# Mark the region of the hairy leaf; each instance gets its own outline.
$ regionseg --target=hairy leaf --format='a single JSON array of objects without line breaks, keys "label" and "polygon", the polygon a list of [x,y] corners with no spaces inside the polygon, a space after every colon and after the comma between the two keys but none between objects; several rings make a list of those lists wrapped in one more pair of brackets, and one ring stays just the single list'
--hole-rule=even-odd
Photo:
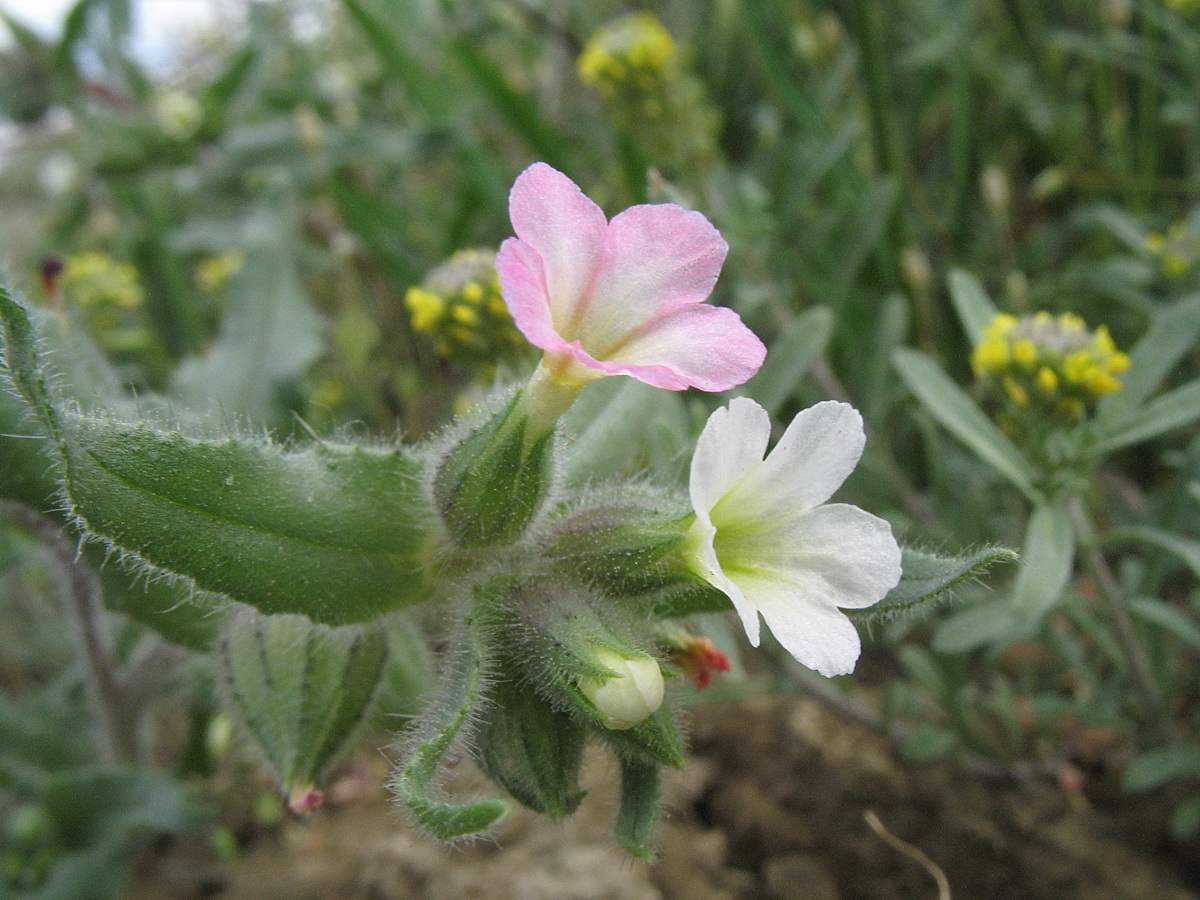
[{"label": "hairy leaf", "polygon": [[922,608],[931,603],[946,598],[962,583],[979,577],[995,563],[1017,560],[1017,553],[1005,548],[988,546],[960,556],[945,556],[904,548],[902,554],[902,579],[884,599],[872,607],[844,611],[856,622],[873,622],[887,619]]}]

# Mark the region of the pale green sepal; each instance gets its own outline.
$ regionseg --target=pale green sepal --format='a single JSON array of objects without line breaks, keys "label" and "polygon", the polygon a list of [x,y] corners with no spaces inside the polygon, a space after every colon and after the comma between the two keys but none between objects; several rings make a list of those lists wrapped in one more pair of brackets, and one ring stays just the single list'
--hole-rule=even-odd
[{"label": "pale green sepal", "polygon": [[488,776],[527,808],[560,819],[573,813],[586,793],[578,786],[586,735],[584,728],[574,717],[552,706],[530,685],[503,680],[492,689],[488,708],[478,730],[476,755]]},{"label": "pale green sepal", "polygon": [[545,433],[526,446],[527,416],[518,393],[501,409],[459,439],[436,465],[433,493],[444,526],[453,542],[465,548],[510,543],[522,536],[544,505],[553,477],[553,431]]}]

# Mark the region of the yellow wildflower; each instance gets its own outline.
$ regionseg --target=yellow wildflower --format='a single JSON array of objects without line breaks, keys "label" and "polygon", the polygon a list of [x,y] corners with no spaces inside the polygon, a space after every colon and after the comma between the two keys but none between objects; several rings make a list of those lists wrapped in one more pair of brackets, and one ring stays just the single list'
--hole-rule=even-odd
[{"label": "yellow wildflower", "polygon": [[495,253],[489,250],[466,250],[458,253],[430,272],[422,285],[409,288],[405,296],[405,304],[410,314],[413,331],[430,336],[437,356],[463,364],[470,364],[478,373],[501,357],[507,357],[528,346],[513,323],[502,297],[494,265]]},{"label": "yellow wildflower", "polygon": [[611,96],[622,84],[633,84],[645,91],[651,89],[661,79],[663,74],[675,61],[677,52],[674,39],[654,14],[646,12],[623,17],[601,28],[589,39],[577,61],[579,79]]},{"label": "yellow wildflower", "polygon": [[1080,422],[1100,398],[1122,389],[1117,376],[1129,367],[1129,357],[1118,350],[1106,326],[1089,331],[1084,320],[1072,312],[1056,316],[1044,311],[1019,319],[1007,314],[997,315],[984,331],[983,337],[972,353],[971,361],[985,395],[997,408],[997,418],[1009,423],[1008,430],[1017,432],[1023,417],[1040,416],[1045,420],[1072,423]]}]

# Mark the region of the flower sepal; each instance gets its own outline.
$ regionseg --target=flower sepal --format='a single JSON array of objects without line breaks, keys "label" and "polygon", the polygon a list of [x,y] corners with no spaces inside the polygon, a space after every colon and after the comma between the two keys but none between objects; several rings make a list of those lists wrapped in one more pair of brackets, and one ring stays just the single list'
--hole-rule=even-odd
[{"label": "flower sepal", "polygon": [[543,508],[552,485],[554,468],[554,433],[553,428],[531,437],[528,414],[519,391],[504,406],[473,426],[468,426],[465,435],[454,441],[449,450],[436,465],[433,484],[434,499],[444,527],[452,542],[462,548],[509,544],[521,537]]},{"label": "flower sepal", "polygon": [[[553,818],[561,818],[573,813],[586,793],[579,787],[579,776],[586,736],[586,727],[566,712],[554,706],[530,685],[504,679],[493,687],[489,705],[483,712],[474,744],[478,761],[486,774],[522,805]],[[509,671],[517,671],[514,662],[504,668]]]},{"label": "flower sepal", "polygon": [[641,602],[642,597],[694,583],[694,576],[678,559],[677,549],[686,538],[691,515],[681,516],[670,498],[656,496],[640,485],[635,492],[598,494],[552,523],[546,552],[559,572],[587,581],[608,596]]}]

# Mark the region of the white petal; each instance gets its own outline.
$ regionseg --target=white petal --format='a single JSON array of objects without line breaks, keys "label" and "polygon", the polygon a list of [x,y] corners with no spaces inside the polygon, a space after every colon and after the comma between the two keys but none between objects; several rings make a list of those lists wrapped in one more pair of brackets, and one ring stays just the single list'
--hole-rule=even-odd
[{"label": "white petal", "polygon": [[699,513],[707,514],[734,486],[761,464],[770,436],[770,417],[763,408],[748,398],[734,398],[729,405],[713,412],[700,435],[691,465],[689,487],[693,508]]},{"label": "white petal", "polygon": [[853,470],[863,451],[865,440],[861,415],[846,403],[824,401],[798,413],[762,466],[738,487],[738,504],[760,506],[763,518],[779,518],[823,503],[837,490]]},{"label": "white petal", "polygon": [[899,582],[901,553],[888,522],[853,506],[844,504],[827,504],[795,517],[782,527],[731,541],[717,538],[724,571],[736,580],[741,569],[753,573],[769,573],[777,580],[791,585],[798,596],[832,606],[847,608],[865,608],[881,600]]},{"label": "white petal", "polygon": [[752,646],[758,646],[760,639],[758,612],[746,599],[740,587],[725,574],[714,550],[713,541],[716,531],[709,520],[706,512],[698,512],[698,521],[693,525],[690,543],[693,555],[692,564],[696,572],[713,586],[725,593],[730,599],[742,622],[748,638]]},{"label": "white petal", "polygon": [[604,264],[598,270],[578,337],[587,351],[601,359],[615,358],[614,349],[647,323],[680,308],[700,304],[711,294],[729,247],[714,226],[699,212],[685,210],[673,204],[636,205],[615,216],[607,229]]},{"label": "white petal", "polygon": [[853,672],[862,644],[851,620],[833,607],[788,597],[786,593],[776,593],[766,589],[754,589],[755,601],[776,640],[803,665],[813,668],[828,678]]},{"label": "white petal", "polygon": [[758,608],[774,636],[787,651],[802,664],[828,677],[851,673],[860,652],[860,639],[853,625],[846,616],[834,607],[797,596],[789,585],[766,578],[752,576],[738,579],[749,601]]}]

